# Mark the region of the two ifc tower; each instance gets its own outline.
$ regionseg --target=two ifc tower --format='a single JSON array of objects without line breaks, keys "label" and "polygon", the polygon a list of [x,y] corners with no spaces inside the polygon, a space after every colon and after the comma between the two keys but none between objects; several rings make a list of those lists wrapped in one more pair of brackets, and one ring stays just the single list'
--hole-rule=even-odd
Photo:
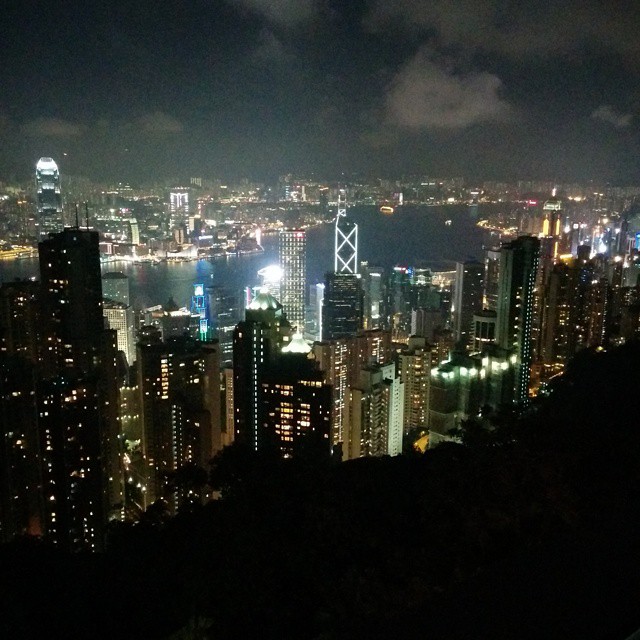
[{"label": "two ifc tower", "polygon": [[[41,236],[46,236],[50,233],[60,232],[64,227],[63,208],[61,193],[60,174],[56,161],[49,157],[41,157],[37,163],[35,172],[36,190],[37,222]],[[77,204],[76,206],[75,215],[75,227],[80,229],[80,223]],[[86,227],[89,228],[88,206],[85,202],[85,213]]]}]

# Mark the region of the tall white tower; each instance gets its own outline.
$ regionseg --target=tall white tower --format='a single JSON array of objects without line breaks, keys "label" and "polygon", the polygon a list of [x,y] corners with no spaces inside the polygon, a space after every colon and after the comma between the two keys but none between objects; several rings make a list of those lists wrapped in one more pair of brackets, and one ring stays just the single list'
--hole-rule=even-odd
[{"label": "tall white tower", "polygon": [[39,159],[36,166],[36,192],[38,217],[37,222],[39,226],[41,235],[46,235],[51,232],[59,232],[63,230],[62,205],[59,170],[55,161],[49,157],[44,157]]},{"label": "tall white tower", "polygon": [[350,221],[346,220],[346,193],[344,189],[340,189],[338,196],[338,209],[335,226],[335,238],[334,273],[341,273],[356,274],[358,271],[358,253],[357,249],[358,241],[358,225]]},{"label": "tall white tower", "polygon": [[280,300],[286,317],[293,329],[303,333],[305,329],[305,299],[306,277],[306,232],[302,229],[285,229],[279,233],[279,261],[282,272],[280,287]]}]

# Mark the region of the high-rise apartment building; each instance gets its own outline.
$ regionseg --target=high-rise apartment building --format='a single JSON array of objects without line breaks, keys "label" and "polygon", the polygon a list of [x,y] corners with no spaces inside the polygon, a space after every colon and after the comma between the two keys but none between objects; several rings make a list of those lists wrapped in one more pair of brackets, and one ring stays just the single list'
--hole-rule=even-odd
[{"label": "high-rise apartment building", "polygon": [[406,435],[413,428],[426,428],[427,424],[429,408],[429,385],[431,373],[431,348],[426,339],[421,337],[411,336],[409,340],[407,347],[398,354],[398,368],[401,381],[404,385],[404,400],[403,431]]},{"label": "high-rise apartment building", "polygon": [[378,364],[388,364],[391,360],[391,331],[372,330],[361,332],[357,336],[321,342],[316,342],[313,346],[313,353],[320,369],[323,373],[325,382],[333,387],[332,438],[332,446],[339,447],[344,441],[344,430],[346,422],[346,405],[349,387],[359,384],[361,369],[369,365]]},{"label": "high-rise apartment building", "polygon": [[43,309],[47,350],[45,358],[52,358],[56,372],[74,367],[85,371],[93,369],[104,328],[102,286],[98,240],[98,232],[74,228],[68,228],[39,243],[39,256]]},{"label": "high-rise apartment building", "polygon": [[291,328],[284,314],[282,305],[265,290],[261,290],[246,309],[245,320],[239,323],[234,331],[233,354],[233,396],[235,431],[235,438],[257,450],[262,446],[258,410],[260,399],[262,380],[268,367],[275,362],[281,350],[289,341],[291,334]]},{"label": "high-rise apartment building", "polygon": [[332,406],[332,388],[323,381],[323,376],[315,361],[309,359],[310,347],[300,334],[295,334],[279,355],[266,369],[262,377],[261,390],[259,397],[258,416],[260,433],[257,440],[267,447],[272,447],[285,457],[299,455],[311,455],[328,456],[332,450],[330,441]]},{"label": "high-rise apartment building", "polygon": [[42,319],[41,317],[40,284],[29,280],[4,283],[0,288],[0,351],[9,355],[22,357],[35,364],[39,361],[42,347],[40,336]]},{"label": "high-rise apartment building", "polygon": [[[221,447],[221,408],[219,347],[216,341],[202,342],[185,335],[162,342],[158,331],[150,328],[142,336],[138,345],[137,382],[140,404],[142,462],[144,468],[140,475],[145,478],[146,505],[167,495],[166,476],[190,462],[204,467]],[[174,495],[176,508],[180,495]]]},{"label": "high-rise apartment building", "polygon": [[46,455],[44,487],[47,510],[47,529],[59,544],[71,549],[100,548],[103,543],[102,533],[108,514],[114,515],[122,508],[123,484],[118,418],[117,349],[115,332],[104,329],[102,290],[97,232],[75,227],[51,235],[39,244],[42,306],[41,357],[39,372],[43,380],[38,392],[41,446]]},{"label": "high-rise apartment building", "polygon": [[470,342],[473,325],[473,314],[482,310],[483,306],[484,272],[485,268],[482,263],[475,261],[457,262],[456,269],[456,276],[454,288],[453,314],[455,339],[468,346]]},{"label": "high-rise apartment building", "polygon": [[306,232],[302,229],[287,229],[281,231],[279,235],[279,261],[282,272],[282,277],[280,289],[280,300],[284,313],[292,328],[301,332],[305,331],[305,298],[306,276]]},{"label": "high-rise apartment building", "polygon": [[501,249],[499,288],[497,304],[496,341],[499,346],[515,355],[515,378],[512,400],[517,403],[528,402],[530,377],[530,370],[532,362],[532,332],[534,305],[534,293],[540,246],[539,240],[531,236],[522,236],[504,245]]},{"label": "high-rise apartment building", "polygon": [[349,389],[348,395],[343,448],[343,459],[347,460],[368,456],[399,455],[402,451],[404,399],[405,388],[403,383],[396,373],[396,364],[390,363],[385,365],[371,365],[360,370],[360,382]]}]

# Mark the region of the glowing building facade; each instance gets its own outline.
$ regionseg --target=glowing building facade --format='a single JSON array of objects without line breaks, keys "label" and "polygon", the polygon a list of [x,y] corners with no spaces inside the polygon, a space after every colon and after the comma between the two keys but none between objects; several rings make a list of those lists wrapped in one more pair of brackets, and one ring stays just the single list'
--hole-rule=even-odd
[{"label": "glowing building facade", "polygon": [[294,330],[305,332],[305,298],[306,276],[306,232],[301,229],[287,230],[280,231],[279,238],[279,260],[282,273],[282,278],[280,288],[280,301],[283,307],[284,314]]},{"label": "glowing building facade", "polygon": [[42,157],[36,165],[36,184],[37,222],[41,236],[52,232],[61,231],[63,226],[62,211],[62,205],[59,169],[55,161],[48,157]]}]

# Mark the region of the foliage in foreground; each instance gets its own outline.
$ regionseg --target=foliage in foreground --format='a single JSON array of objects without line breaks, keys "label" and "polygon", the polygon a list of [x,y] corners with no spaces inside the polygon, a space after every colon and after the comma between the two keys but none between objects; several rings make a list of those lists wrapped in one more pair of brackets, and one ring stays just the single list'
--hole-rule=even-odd
[{"label": "foliage in foreground", "polygon": [[325,461],[282,461],[234,447],[215,460],[211,480],[222,492],[224,498],[203,507],[192,505],[172,520],[149,517],[137,525],[114,525],[107,554],[64,556],[39,543],[20,541],[1,550],[0,597],[2,637],[218,638],[493,638],[623,638],[640,625],[640,429],[637,408],[640,391],[640,347],[629,345],[606,354],[585,354],[577,359],[552,394],[521,420],[503,416],[490,433],[468,424],[463,444],[446,444],[421,456],[361,460],[341,465]]}]

